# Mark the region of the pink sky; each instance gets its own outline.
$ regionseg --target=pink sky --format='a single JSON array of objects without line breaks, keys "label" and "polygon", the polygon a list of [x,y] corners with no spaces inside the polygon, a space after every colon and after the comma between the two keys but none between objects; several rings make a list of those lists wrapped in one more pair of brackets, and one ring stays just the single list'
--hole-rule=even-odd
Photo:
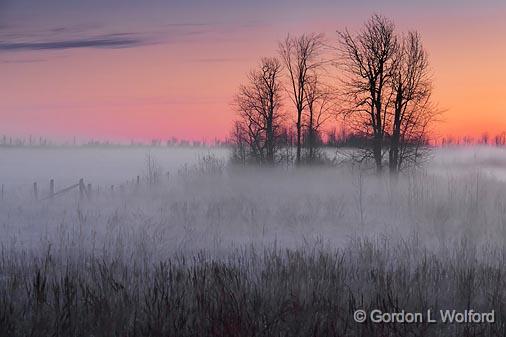
[{"label": "pink sky", "polygon": [[[0,51],[0,66],[2,77],[0,84],[0,133],[17,136],[34,136],[94,138],[117,140],[141,140],[179,138],[212,140],[227,137],[234,115],[230,103],[236,89],[260,57],[275,55],[278,41],[288,33],[324,32],[331,44],[336,40],[335,30],[346,28],[356,29],[375,11],[394,19],[399,30],[416,29],[421,33],[430,55],[434,72],[435,98],[445,113],[435,130],[438,136],[479,136],[484,132],[495,134],[506,130],[506,103],[502,98],[506,93],[506,42],[505,5],[493,3],[480,9],[428,6],[416,11],[405,5],[401,10],[389,5],[382,8],[370,8],[366,6],[346,7],[341,11],[324,7],[296,8],[287,11],[276,8],[267,16],[244,12],[222,19],[215,12],[207,19],[205,12],[199,11],[196,19],[205,23],[183,23],[193,18],[191,8],[180,8],[182,19],[170,18],[164,24],[163,16],[154,18],[151,26],[147,17],[129,27],[129,20],[104,27],[75,29],[77,34],[115,33],[134,30],[143,36],[150,35],[150,42],[130,48],[66,48],[47,50]],[[48,28],[47,21],[27,29],[19,18],[0,37],[0,43],[56,39],[47,32],[42,38],[33,33]],[[32,32],[27,36],[17,33],[25,30]],[[75,27],[70,22],[61,24]]]}]

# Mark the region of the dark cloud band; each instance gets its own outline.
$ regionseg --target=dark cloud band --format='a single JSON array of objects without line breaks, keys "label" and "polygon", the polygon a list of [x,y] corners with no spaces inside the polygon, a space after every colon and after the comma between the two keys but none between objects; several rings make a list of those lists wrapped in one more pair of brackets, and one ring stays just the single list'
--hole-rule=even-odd
[{"label": "dark cloud band", "polygon": [[0,41],[0,51],[15,51],[38,50],[59,50],[66,49],[89,48],[129,48],[139,46],[145,43],[142,39],[130,37],[108,36],[84,39],[75,39],[56,41],[32,42],[4,42]]}]

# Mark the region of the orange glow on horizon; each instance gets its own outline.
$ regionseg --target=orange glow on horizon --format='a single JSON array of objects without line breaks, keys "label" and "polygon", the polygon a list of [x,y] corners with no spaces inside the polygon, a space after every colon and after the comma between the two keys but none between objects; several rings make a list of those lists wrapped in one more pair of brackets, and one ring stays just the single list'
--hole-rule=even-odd
[{"label": "orange glow on horizon", "polygon": [[[91,49],[32,52],[28,57],[20,54],[0,55],[2,82],[0,86],[0,116],[3,121],[1,133],[23,136],[31,135],[123,139],[163,139],[178,138],[211,140],[228,136],[234,114],[230,103],[237,88],[261,56],[276,55],[277,41],[295,27],[303,31],[324,31],[329,41],[335,41],[335,30],[344,28],[348,22],[337,24],[328,18],[317,20],[313,17],[300,27],[291,22],[281,26],[269,25],[232,30],[224,37],[209,37],[178,43],[157,44],[129,49]],[[477,138],[486,133],[492,136],[506,131],[506,67],[503,62],[506,58],[506,26],[501,15],[494,15],[492,19],[473,22],[458,18],[431,22],[429,17],[419,17],[411,22],[398,21],[398,30],[403,31],[412,28],[420,31],[430,55],[434,76],[434,98],[443,112],[440,123],[434,126],[434,138],[471,136]],[[354,19],[356,28],[368,16],[364,14]],[[27,62],[5,62],[19,57]]]}]

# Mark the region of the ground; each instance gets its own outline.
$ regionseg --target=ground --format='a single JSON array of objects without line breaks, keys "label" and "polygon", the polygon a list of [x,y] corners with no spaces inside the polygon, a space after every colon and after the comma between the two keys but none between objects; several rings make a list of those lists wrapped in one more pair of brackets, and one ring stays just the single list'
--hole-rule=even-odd
[{"label": "ground", "polygon": [[[1,257],[0,264],[0,336],[52,335],[77,336],[309,336],[452,336],[497,335],[505,333],[504,290],[506,219],[506,151],[495,147],[436,149],[423,168],[405,172],[396,179],[346,164],[329,167],[258,169],[229,166],[225,149],[118,149],[0,149],[0,176],[4,183],[4,197],[0,204]],[[483,312],[496,311],[496,324],[390,324],[356,323],[353,319],[354,310],[413,311],[472,308]],[[55,179],[57,191],[82,179],[93,185],[89,194],[81,195],[77,189],[49,199],[49,179]],[[38,182],[38,201],[33,196],[33,182]]]}]

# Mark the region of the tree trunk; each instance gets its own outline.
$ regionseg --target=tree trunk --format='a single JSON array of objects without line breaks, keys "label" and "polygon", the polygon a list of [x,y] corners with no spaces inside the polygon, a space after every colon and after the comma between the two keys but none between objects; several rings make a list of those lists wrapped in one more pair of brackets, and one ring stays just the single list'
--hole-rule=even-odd
[{"label": "tree trunk", "polygon": [[396,175],[398,173],[399,161],[398,163],[399,157],[399,145],[398,136],[392,136],[389,152],[389,170],[392,175]]},{"label": "tree trunk", "polygon": [[309,121],[309,128],[308,133],[309,139],[308,144],[309,142],[309,161],[311,164],[314,160],[314,143],[315,139],[313,121],[313,111],[312,107],[309,107],[309,114],[310,112]]},{"label": "tree trunk", "polygon": [[301,158],[301,119],[302,111],[300,110],[298,110],[297,123],[297,142],[296,159],[296,163],[299,164],[300,164]]},{"label": "tree trunk", "polygon": [[398,173],[399,169],[399,154],[400,138],[401,118],[402,100],[401,89],[400,87],[396,98],[395,107],[394,118],[392,134],[389,151],[389,167],[390,173],[394,175]]},{"label": "tree trunk", "polygon": [[378,173],[382,172],[383,167],[382,164],[382,138],[380,134],[376,134],[374,138],[373,150],[373,154],[376,166],[376,169]]},{"label": "tree trunk", "polygon": [[271,165],[274,164],[274,140],[273,125],[273,121],[272,114],[270,114],[267,120],[267,125],[266,129],[267,137],[266,142],[267,140],[267,149],[266,160],[267,164]]},{"label": "tree trunk", "polygon": [[378,94],[376,97],[375,108],[375,113],[376,121],[375,125],[376,129],[374,133],[373,155],[376,165],[377,172],[379,173],[383,170],[382,160],[382,156],[383,134],[383,127],[381,111],[382,104],[381,103],[381,95]]}]

